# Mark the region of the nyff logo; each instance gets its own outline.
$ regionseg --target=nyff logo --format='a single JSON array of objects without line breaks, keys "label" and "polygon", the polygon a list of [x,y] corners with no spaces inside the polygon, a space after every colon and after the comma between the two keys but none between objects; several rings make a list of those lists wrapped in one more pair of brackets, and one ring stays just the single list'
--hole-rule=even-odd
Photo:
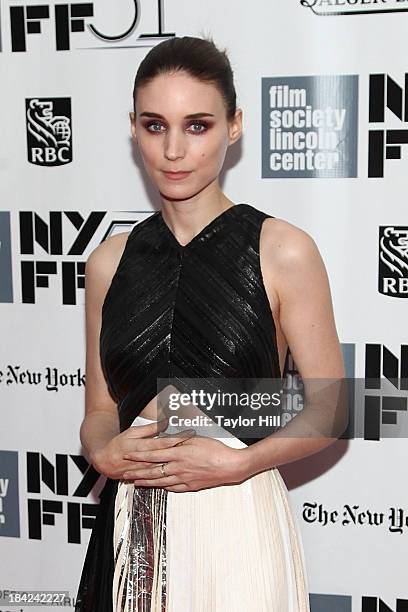
[{"label": "nyff logo", "polygon": [[355,596],[353,608],[353,599],[351,595],[323,594],[317,594],[311,593],[309,597],[311,612],[352,612],[352,610],[363,612],[408,612],[408,599],[395,598],[395,602],[388,600],[387,603],[380,597],[376,596],[362,596],[359,602]]},{"label": "nyff logo", "polygon": [[[99,479],[100,475],[86,460],[82,455],[76,455],[56,454],[53,464],[49,459],[39,452],[27,452],[26,462],[27,472],[27,493],[31,496],[27,499],[28,509],[28,538],[41,540],[43,536],[43,527],[55,526],[58,516],[60,521],[65,518],[67,542],[80,544],[82,540],[82,529],[92,529],[97,510],[98,504],[88,503],[86,499]],[[71,475],[71,466],[75,466],[75,476],[79,471],[81,480]],[[45,498],[42,492],[43,484],[47,491]],[[68,496],[74,500],[69,501]],[[79,500],[85,498],[84,502]]]},{"label": "nyff logo", "polygon": [[364,421],[360,424],[362,436],[365,440],[378,441],[383,438],[400,438],[408,436],[408,345],[401,345],[399,358],[387,346],[372,343],[365,346],[365,389],[362,414]]},{"label": "nyff logo", "polygon": [[[52,536],[50,527],[63,527],[66,534],[66,542],[76,544],[81,544],[84,532],[93,528],[99,502],[98,497],[105,480],[82,455],[56,453],[52,459],[37,451],[27,452],[22,462],[26,470],[26,497],[20,501],[19,496],[19,480],[18,476],[19,452],[0,450],[0,536],[20,538],[24,534],[20,528],[20,505],[27,503],[27,537],[31,540],[41,540]],[[95,491],[95,496],[90,495]]]},{"label": "nyff logo", "polygon": [[[174,32],[164,32],[164,0],[158,0],[154,8],[152,0],[144,0],[148,9],[146,13],[150,23],[140,24],[142,16],[140,0],[133,0],[128,4],[133,5],[133,10],[125,12],[129,23],[116,33],[111,33],[112,22],[116,21],[120,8],[116,2],[106,3],[104,18],[105,26],[96,26],[97,18],[93,19],[96,2],[81,2],[57,4],[37,4],[33,6],[24,4],[12,5],[9,10],[9,27],[12,52],[26,52],[29,46],[28,39],[33,35],[43,35],[42,27],[47,20],[51,21],[54,27],[54,43],[56,51],[66,51],[72,48],[72,35],[82,36],[77,33],[85,33],[80,39],[81,49],[98,48],[102,45],[95,45],[96,40],[101,41],[104,45],[113,43],[117,49],[119,42],[132,37],[132,39],[127,41],[126,46],[152,46],[156,40],[175,36]],[[115,11],[110,20],[106,14],[106,10]],[[0,42],[4,35],[0,30]],[[150,22],[154,12],[154,23]],[[110,33],[102,32],[105,27]],[[0,28],[2,23],[0,19]]]},{"label": "nyff logo", "polygon": [[401,145],[408,144],[408,73],[405,72],[404,89],[387,74],[371,74],[369,84],[369,122],[382,124],[386,123],[385,111],[386,107],[397,119],[401,125],[401,129],[388,129],[382,126],[369,130],[368,155],[368,177],[384,177],[384,160],[401,160]]},{"label": "nyff logo", "polygon": [[71,98],[31,98],[25,100],[26,106],[27,157],[30,163],[42,166],[60,166],[72,162],[72,131]]},{"label": "nyff logo", "polygon": [[[122,211],[118,212],[92,211],[84,215],[77,211],[50,211],[42,216],[35,211],[19,211],[21,212],[0,211],[0,303],[15,303],[13,280],[13,266],[17,266],[21,287],[21,303],[36,304],[44,295],[44,290],[48,291],[54,299],[65,305],[75,305],[81,302],[81,295],[85,285],[85,265],[88,254],[109,236],[119,232],[131,231],[135,223],[146,216],[152,214],[152,211]],[[13,233],[12,215],[18,215],[17,228]],[[19,236],[15,248],[11,238],[14,234]]]}]

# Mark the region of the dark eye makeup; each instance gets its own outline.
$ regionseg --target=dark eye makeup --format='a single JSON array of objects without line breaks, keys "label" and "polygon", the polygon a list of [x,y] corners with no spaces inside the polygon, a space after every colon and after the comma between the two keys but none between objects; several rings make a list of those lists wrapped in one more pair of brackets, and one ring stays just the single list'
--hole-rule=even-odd
[{"label": "dark eye makeup", "polygon": [[[187,127],[194,126],[199,126],[202,128],[199,130],[192,130],[192,133],[197,134],[201,134],[207,131],[210,126],[207,122],[199,120],[194,120],[189,123]],[[153,129],[155,130],[150,129],[151,126],[159,125],[163,125],[162,121],[156,120],[151,120],[142,125],[150,132],[162,133],[162,130]]]}]

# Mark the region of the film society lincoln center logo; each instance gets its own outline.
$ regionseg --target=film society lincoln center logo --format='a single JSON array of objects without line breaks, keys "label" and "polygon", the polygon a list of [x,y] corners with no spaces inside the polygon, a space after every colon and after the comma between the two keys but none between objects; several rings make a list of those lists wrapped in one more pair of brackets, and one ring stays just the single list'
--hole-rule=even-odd
[{"label": "film society lincoln center logo", "polygon": [[58,98],[29,98],[25,100],[26,112],[27,154],[29,163],[42,166],[60,166],[72,162],[72,130],[71,99],[66,97]]},{"label": "film society lincoln center logo", "polygon": [[358,75],[317,75],[307,76],[262,77],[262,178],[320,178],[357,177],[358,115]]}]

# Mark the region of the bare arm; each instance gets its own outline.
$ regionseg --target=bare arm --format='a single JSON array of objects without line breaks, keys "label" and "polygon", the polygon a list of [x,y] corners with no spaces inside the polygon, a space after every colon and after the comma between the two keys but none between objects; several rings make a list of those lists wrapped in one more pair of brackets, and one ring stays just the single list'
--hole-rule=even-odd
[{"label": "bare arm", "polygon": [[[331,421],[336,417],[336,406],[329,406],[337,401],[335,381],[343,381],[345,374],[341,349],[336,329],[328,276],[317,246],[309,234],[289,223],[279,219],[264,222],[261,244],[261,261],[266,263],[265,284],[268,293],[268,281],[273,276],[273,284],[279,300],[279,322],[309,396],[316,399],[317,410],[313,411],[311,406],[308,413],[306,408],[285,427],[245,449],[247,468],[251,474],[310,455],[333,443],[337,439],[318,434],[330,429]],[[317,378],[327,383],[324,392],[317,392]],[[342,419],[336,426],[340,436],[346,425]],[[321,398],[330,398],[326,405],[322,405]]]},{"label": "bare arm", "polygon": [[110,394],[101,368],[99,348],[99,337],[101,326],[101,310],[104,299],[124,248],[128,234],[122,233],[107,239],[94,250],[88,258],[85,271],[85,307],[86,329],[86,377],[85,400],[85,416],[80,429],[80,439],[92,463],[96,463],[96,453],[110,440],[119,433],[119,423],[117,405]]}]

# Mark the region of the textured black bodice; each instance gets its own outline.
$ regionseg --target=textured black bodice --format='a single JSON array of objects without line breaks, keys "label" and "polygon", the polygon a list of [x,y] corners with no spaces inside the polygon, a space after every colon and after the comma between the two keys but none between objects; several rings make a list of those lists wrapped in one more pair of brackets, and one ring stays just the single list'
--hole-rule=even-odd
[{"label": "textured black bodice", "polygon": [[157,393],[157,378],[281,378],[276,340],[275,324],[261,275],[259,251],[260,230],[264,219],[271,216],[243,202],[227,209],[212,220],[185,246],[181,245],[163,219],[161,211],[156,212],[134,226],[128,237],[125,248],[103,303],[100,348],[102,366],[111,394],[118,403],[121,431],[125,430]]}]

